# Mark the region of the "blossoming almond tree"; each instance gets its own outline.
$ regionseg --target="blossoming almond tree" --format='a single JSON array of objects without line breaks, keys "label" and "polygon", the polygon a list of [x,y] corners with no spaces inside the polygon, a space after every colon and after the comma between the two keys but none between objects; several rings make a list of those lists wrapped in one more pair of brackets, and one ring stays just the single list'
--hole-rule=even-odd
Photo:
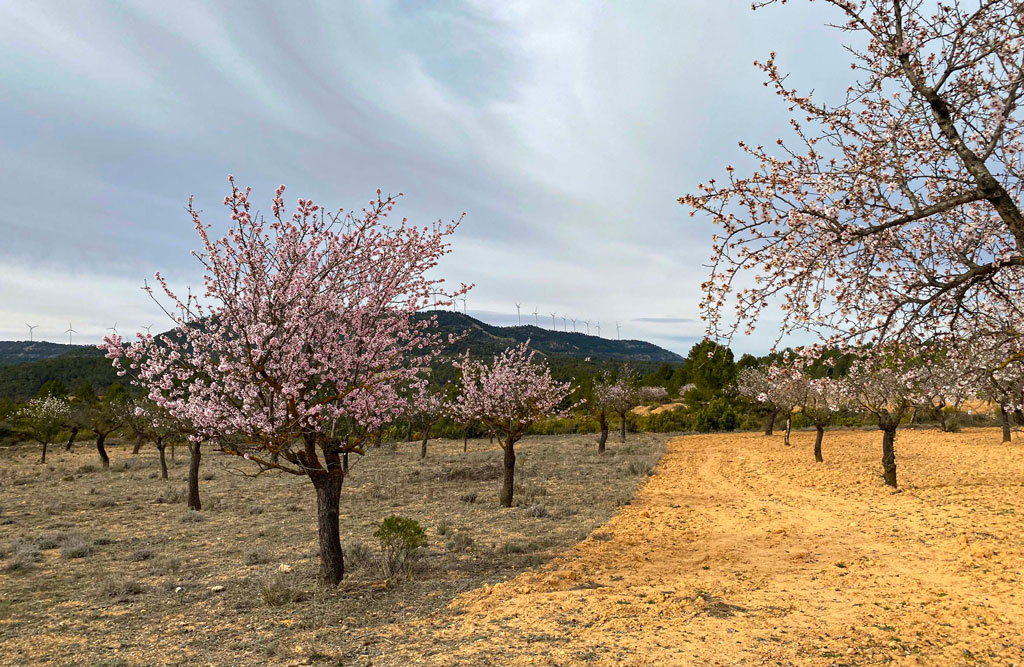
[{"label": "blossoming almond tree", "polygon": [[908,354],[891,344],[880,349],[870,356],[859,360],[852,367],[849,375],[845,380],[851,400],[876,417],[879,429],[883,431],[882,455],[883,475],[885,483],[893,488],[897,486],[895,447],[896,432],[900,422],[916,401],[920,400],[918,369],[912,364]]},{"label": "blossoming almond tree", "polygon": [[45,464],[48,445],[52,443],[70,417],[71,409],[67,400],[56,396],[44,396],[32,400],[23,408],[19,410],[18,415],[24,425],[26,433],[34,440],[42,445],[42,453],[40,462]]},{"label": "blossoming almond tree", "polygon": [[847,390],[844,380],[828,378],[820,378],[816,379],[806,378],[806,389],[801,407],[803,413],[816,429],[816,435],[814,447],[815,462],[823,462],[822,445],[825,427],[831,423],[837,412],[847,403]]},{"label": "blossoming almond tree", "polygon": [[448,251],[447,239],[458,222],[421,227],[386,222],[396,200],[380,193],[359,213],[330,212],[303,198],[289,218],[280,186],[274,195],[270,222],[252,212],[249,189],[239,189],[231,177],[231,194],[224,198],[232,223],[226,235],[216,240],[190,201],[189,210],[203,249],[194,253],[204,269],[205,297],[174,294],[161,274],[156,279],[172,305],[166,310],[177,326],[170,335],[137,334],[140,342],[127,346],[117,334],[104,339],[108,355],[121,373],[129,373],[170,416],[190,424],[192,441],[211,440],[225,452],[249,459],[260,471],[275,470],[309,478],[316,492],[322,581],[335,586],[344,576],[344,564],[339,535],[339,502],[344,477],[343,454],[362,453],[365,438],[404,411],[406,402],[397,392],[435,355],[442,341],[434,320],[413,317],[418,310],[436,301],[442,281],[426,275]]},{"label": "blossoming almond tree", "polygon": [[626,416],[637,403],[637,390],[630,381],[628,367],[617,378],[606,373],[593,387],[593,406],[598,418],[600,429],[600,437],[598,443],[598,454],[605,451],[609,428],[607,418],[609,413],[620,414],[620,433],[622,442],[626,442]]},{"label": "blossoming almond tree", "polygon": [[769,394],[771,387],[769,383],[768,374],[764,369],[754,366],[749,366],[741,369],[737,377],[737,390],[739,394],[762,405],[766,413],[763,432],[765,436],[772,436],[774,429],[774,423],[780,408],[771,399]]},{"label": "blossoming almond tree", "polygon": [[512,507],[516,456],[514,446],[523,436],[528,428],[539,419],[560,414],[559,406],[572,392],[570,384],[553,381],[547,364],[534,362],[535,351],[529,350],[529,340],[520,345],[511,347],[495,357],[489,364],[470,359],[468,353],[457,365],[462,374],[461,394],[453,405],[453,412],[463,421],[478,420],[497,436],[504,453],[504,476],[499,498],[501,506]]},{"label": "blossoming almond tree", "polygon": [[[724,183],[712,179],[678,201],[696,211],[709,215],[718,227],[702,309],[712,334],[729,337],[742,328],[749,332],[769,305],[779,300],[784,310],[780,336],[798,330],[814,330],[831,342],[879,342],[889,339],[932,339],[960,335],[980,315],[995,312],[1020,320],[1024,302],[1024,214],[1021,210],[1024,128],[1020,103],[1024,90],[1024,6],[1019,0],[925,3],[918,0],[824,0],[836,10],[838,28],[850,36],[851,69],[857,74],[844,97],[831,104],[793,89],[773,55],[758,65],[791,112],[791,139],[779,139],[772,146],[739,144],[757,166],[747,176],[728,166]],[[755,8],[780,2],[769,0],[755,3]]]}]

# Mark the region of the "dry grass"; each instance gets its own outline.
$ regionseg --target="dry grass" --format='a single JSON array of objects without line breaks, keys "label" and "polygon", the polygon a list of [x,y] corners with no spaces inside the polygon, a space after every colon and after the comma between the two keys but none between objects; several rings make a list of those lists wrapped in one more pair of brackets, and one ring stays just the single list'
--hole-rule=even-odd
[{"label": "dry grass", "polygon": [[[532,437],[517,445],[517,508],[498,508],[501,451],[486,440],[472,441],[464,455],[461,441],[431,441],[427,460],[419,461],[419,443],[385,446],[354,462],[342,496],[342,532],[350,574],[337,592],[319,590],[314,577],[318,561],[313,487],[306,480],[276,474],[244,479],[240,460],[203,453],[202,513],[188,513],[183,502],[188,455],[181,447],[170,465],[170,481],[159,480],[157,454],[149,445],[133,458],[129,447],[107,443],[113,462],[108,472],[96,465],[94,449],[81,442],[71,454],[54,450],[47,465],[37,465],[38,450],[29,446],[0,451],[0,488],[4,488],[0,526],[0,664],[262,664],[271,663],[360,664],[397,651],[395,645],[379,639],[385,629],[438,613],[458,594],[507,579],[545,562],[584,538],[627,503],[664,447],[666,435],[631,435],[627,446],[611,441],[609,452],[598,457],[594,436]],[[390,514],[413,518],[425,527],[429,542],[410,580],[383,581],[372,531]]]}]

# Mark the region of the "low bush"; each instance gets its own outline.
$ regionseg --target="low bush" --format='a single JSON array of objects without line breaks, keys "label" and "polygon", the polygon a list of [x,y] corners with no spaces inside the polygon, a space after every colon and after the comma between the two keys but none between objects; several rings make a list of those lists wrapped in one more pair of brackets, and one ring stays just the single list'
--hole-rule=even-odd
[{"label": "low bush", "polygon": [[373,534],[379,541],[381,554],[380,565],[383,576],[388,579],[401,575],[409,576],[415,561],[419,555],[420,549],[427,544],[426,533],[419,523],[413,519],[392,516],[383,520],[379,527]]}]

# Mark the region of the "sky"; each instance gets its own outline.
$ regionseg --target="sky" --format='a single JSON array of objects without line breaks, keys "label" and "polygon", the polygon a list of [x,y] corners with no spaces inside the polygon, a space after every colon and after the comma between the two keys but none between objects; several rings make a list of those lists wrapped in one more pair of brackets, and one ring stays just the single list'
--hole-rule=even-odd
[{"label": "sky", "polygon": [[[185,209],[190,195],[216,230],[226,228],[227,175],[253,188],[252,200],[266,210],[277,184],[287,184],[286,201],[309,197],[329,208],[360,208],[377,190],[404,194],[395,212],[421,225],[466,215],[439,270],[448,281],[474,283],[465,305],[469,314],[496,325],[521,322],[551,327],[551,313],[576,319],[576,330],[603,335],[646,340],[683,354],[704,335],[697,310],[714,228],[707,220],[693,217],[675,200],[709,178],[722,177],[726,165],[745,165],[737,141],[771,144],[786,132],[788,110],[765,86],[753,62],[775,51],[795,87],[828,91],[845,88],[849,62],[824,3],[799,2],[752,12],[749,0],[703,0],[632,2],[242,2],[0,2],[0,340],[25,340],[33,323],[35,339],[67,342],[70,325],[74,343],[97,343],[113,325],[126,337],[146,326],[169,329],[168,317],[138,288],[158,270],[177,286],[201,284],[192,250],[199,243]],[[731,342],[737,352],[765,353],[776,334],[770,314],[754,335]]]}]

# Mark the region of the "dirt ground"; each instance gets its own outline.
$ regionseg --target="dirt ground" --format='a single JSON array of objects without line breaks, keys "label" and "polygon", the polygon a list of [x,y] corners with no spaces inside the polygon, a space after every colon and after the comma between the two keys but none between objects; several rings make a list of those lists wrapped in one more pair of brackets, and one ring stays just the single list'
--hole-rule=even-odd
[{"label": "dirt ground", "polygon": [[933,430],[901,431],[896,442],[901,491],[894,493],[880,481],[880,434],[876,431],[830,431],[824,442],[825,464],[813,463],[813,433],[796,433],[789,449],[780,438],[751,434],[687,436],[672,440],[653,477],[611,521],[557,559],[507,582],[470,591],[453,601],[450,611],[388,630],[397,650],[375,665],[1003,665],[1024,664],[1024,449],[1017,443],[1002,445],[997,429],[975,429],[947,435]]},{"label": "dirt ground", "polygon": [[[518,444],[516,508],[499,509],[496,498],[501,482],[501,450],[486,440],[471,441],[465,454],[460,441],[431,440],[427,460],[419,460],[419,442],[386,446],[354,460],[342,494],[341,523],[350,573],[338,591],[324,592],[313,581],[318,561],[314,493],[309,480],[273,474],[247,479],[243,460],[205,452],[200,487],[204,508],[199,514],[186,512],[184,502],[187,450],[179,446],[168,481],[159,480],[156,451],[148,444],[137,457],[124,445],[109,446],[112,468],[103,472],[90,442],[80,442],[70,454],[51,446],[47,465],[38,465],[39,447],[27,445],[0,451],[0,665],[146,665],[377,664],[403,642],[401,629],[419,619],[457,613],[446,607],[459,594],[515,576],[565,552],[627,504],[665,450],[665,434],[631,434],[625,446],[612,439],[604,456],[596,454],[596,436],[529,437]],[[426,529],[428,545],[411,578],[385,581],[375,560],[374,530],[389,514],[414,518]]]}]

